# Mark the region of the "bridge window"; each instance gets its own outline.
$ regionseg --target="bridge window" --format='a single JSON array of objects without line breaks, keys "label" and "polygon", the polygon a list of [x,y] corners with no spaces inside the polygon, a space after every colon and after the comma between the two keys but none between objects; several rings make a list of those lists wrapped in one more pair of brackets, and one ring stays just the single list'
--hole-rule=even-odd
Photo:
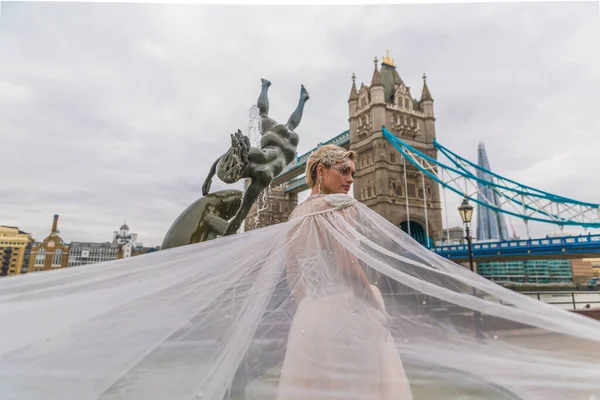
[{"label": "bridge window", "polygon": [[412,198],[416,198],[416,187],[414,183],[408,183],[407,186],[407,193],[408,197]]},{"label": "bridge window", "polygon": [[396,163],[395,155],[394,153],[390,153],[390,162],[392,163]]},{"label": "bridge window", "polygon": [[369,198],[372,197],[372,188],[370,185],[368,188],[368,196]]}]

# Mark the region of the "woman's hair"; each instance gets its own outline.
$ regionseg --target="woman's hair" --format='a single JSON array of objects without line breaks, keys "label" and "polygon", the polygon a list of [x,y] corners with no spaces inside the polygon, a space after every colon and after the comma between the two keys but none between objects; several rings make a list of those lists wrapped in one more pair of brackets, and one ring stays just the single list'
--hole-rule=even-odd
[{"label": "woman's hair", "polygon": [[325,168],[330,168],[332,165],[343,162],[346,158],[354,161],[355,157],[355,151],[348,151],[336,145],[330,144],[318,147],[309,157],[306,164],[305,178],[308,185],[311,189],[316,184],[317,172],[317,168],[319,164],[323,164]]}]

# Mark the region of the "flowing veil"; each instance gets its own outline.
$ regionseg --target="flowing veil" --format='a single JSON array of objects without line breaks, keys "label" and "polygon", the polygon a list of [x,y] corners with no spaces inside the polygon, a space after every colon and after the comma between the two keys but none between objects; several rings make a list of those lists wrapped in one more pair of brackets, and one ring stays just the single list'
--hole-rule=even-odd
[{"label": "flowing veil", "polygon": [[137,257],[81,267],[7,278],[0,280],[0,398],[4,400],[179,399],[289,400],[304,399],[330,400],[479,399],[533,399],[600,400],[600,323],[510,291],[458,265],[431,252],[375,212],[345,195],[315,196],[297,207],[291,221],[251,231]]}]

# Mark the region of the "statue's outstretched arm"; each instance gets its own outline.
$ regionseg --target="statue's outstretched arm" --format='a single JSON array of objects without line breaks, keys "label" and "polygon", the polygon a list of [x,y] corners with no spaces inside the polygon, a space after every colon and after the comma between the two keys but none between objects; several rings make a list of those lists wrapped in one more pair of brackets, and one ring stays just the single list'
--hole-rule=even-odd
[{"label": "statue's outstretched arm", "polygon": [[242,202],[237,212],[233,218],[230,222],[226,230],[222,235],[225,236],[235,234],[240,227],[250,210],[255,201],[257,200],[261,192],[265,187],[265,186],[262,182],[253,180],[252,182],[245,191],[243,197]]},{"label": "statue's outstretched arm", "polygon": [[216,160],[211,167],[209,171],[208,175],[203,184],[202,189],[202,193],[205,197],[210,191],[210,187],[212,182],[212,179],[216,172],[216,168],[222,157],[222,156],[216,159]]}]

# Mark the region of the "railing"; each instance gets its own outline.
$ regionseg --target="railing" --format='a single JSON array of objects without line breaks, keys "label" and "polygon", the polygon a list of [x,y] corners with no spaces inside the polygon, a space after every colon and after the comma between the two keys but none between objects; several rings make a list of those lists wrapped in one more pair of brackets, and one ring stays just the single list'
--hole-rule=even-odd
[{"label": "railing", "polygon": [[[579,291],[575,292],[559,291],[549,291],[547,292],[520,292],[520,294],[526,295],[537,298],[537,300],[542,301],[548,304],[560,306],[561,305],[570,305],[572,310],[578,309],[599,308],[600,306],[594,308],[591,304],[600,304],[600,292],[596,291]],[[551,297],[562,297],[564,301],[548,301],[544,299],[544,295],[550,295]],[[586,295],[591,299],[581,301],[577,301],[576,297]],[[577,309],[577,305],[581,305],[584,304],[586,305]]]},{"label": "railing", "polygon": [[[573,236],[554,238],[536,239],[518,240],[482,243],[478,244],[476,243],[472,244],[472,250],[493,249],[517,248],[540,247],[552,247],[558,245],[583,244],[600,244],[600,234],[596,235],[589,234],[584,236]],[[434,246],[429,249],[436,251],[458,251],[462,250],[467,251],[467,244],[461,245],[439,246]]]},{"label": "railing", "polygon": [[[481,243],[476,243],[472,244],[472,252],[475,253],[492,256],[496,255],[499,257],[522,252],[543,254],[558,253],[566,253],[570,251],[580,252],[592,249],[600,254],[600,234],[593,235],[589,234],[584,236],[573,236],[553,238],[535,239],[505,241]],[[443,256],[451,258],[462,257],[468,255],[468,247],[465,243],[460,245],[438,246],[429,247],[431,250]]]},{"label": "railing", "polygon": [[294,190],[306,184],[305,176],[303,174],[302,176],[294,179],[287,182],[285,186],[285,192],[289,192]]}]

